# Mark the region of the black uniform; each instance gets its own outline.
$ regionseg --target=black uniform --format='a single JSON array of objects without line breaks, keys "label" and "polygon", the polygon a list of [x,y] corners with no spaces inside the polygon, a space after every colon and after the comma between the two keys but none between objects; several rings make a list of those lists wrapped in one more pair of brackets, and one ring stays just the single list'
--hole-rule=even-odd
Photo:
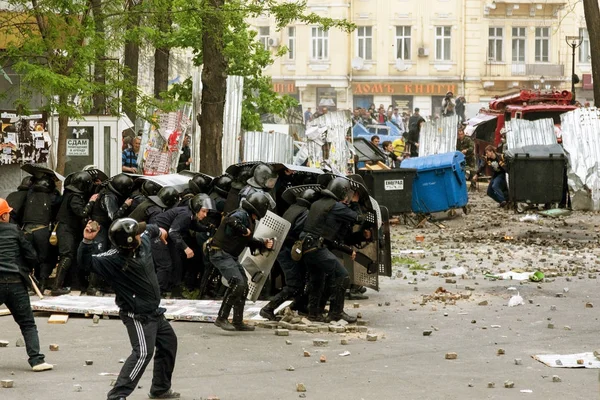
[{"label": "black uniform", "polygon": [[[302,235],[304,239],[303,258],[309,272],[308,295],[308,307],[311,318],[320,315],[322,302],[321,297],[323,293],[331,293],[329,317],[335,320],[340,319],[344,307],[345,291],[349,286],[350,282],[348,273],[337,257],[327,247],[339,242],[340,232],[346,232],[350,225],[363,223],[362,217],[345,204],[330,197],[325,197],[312,204],[307,218]],[[325,274],[329,275],[328,284],[329,288],[325,288]]]},{"label": "black uniform", "polygon": [[152,258],[151,241],[161,235],[157,225],[148,225],[145,232],[141,236],[141,245],[130,254],[113,249],[100,254],[98,242],[83,240],[78,251],[78,262],[111,283],[116,295],[115,302],[120,309],[119,315],[127,329],[133,351],[126,361],[113,388],[108,394],[108,400],[127,398],[136,387],[156,348],[152,385],[149,392],[156,397],[170,390],[177,349],[177,338],[171,326],[164,316],[165,309],[160,307],[160,292]]},{"label": "black uniform", "polygon": [[102,247],[101,250],[104,251],[110,247],[110,243],[108,240],[108,229],[113,221],[126,215],[128,207],[126,205],[120,206],[123,202],[124,199],[120,199],[116,194],[107,187],[105,187],[98,193],[98,197],[92,208],[90,215],[90,219],[99,223],[102,228],[98,233],[97,240]]},{"label": "black uniform", "polygon": [[25,186],[19,186],[17,191],[10,193],[6,198],[6,200],[9,204],[12,209],[13,209],[10,213],[11,218],[11,222],[21,227],[22,223],[23,214],[29,189],[29,187]]},{"label": "black uniform", "polygon": [[0,305],[5,304],[10,311],[15,321],[19,326],[24,338],[27,353],[29,357],[29,363],[32,367],[44,363],[44,355],[40,353],[39,337],[30,303],[30,299],[28,294],[29,274],[32,266],[36,265],[38,261],[36,253],[30,242],[25,239],[23,234],[16,225],[9,223],[0,223]]},{"label": "black uniform", "polygon": [[129,217],[134,219],[139,222],[148,222],[156,216],[164,211],[161,207],[157,205],[153,202],[151,200],[147,199],[138,206],[130,213]]},{"label": "black uniform", "polygon": [[409,119],[409,129],[408,134],[406,138],[406,144],[410,146],[410,157],[418,157],[418,148],[416,144],[418,144],[420,140],[420,134],[421,124],[426,121],[418,114],[413,114]]},{"label": "black uniform", "polygon": [[25,236],[32,244],[38,255],[39,263],[39,268],[35,267],[35,272],[36,278],[43,280],[47,279],[50,275],[54,267],[55,256],[49,243],[50,232],[50,225],[53,221],[59,206],[61,197],[59,193],[54,190],[50,190],[43,186],[38,186],[35,182],[32,186],[32,190],[28,192],[23,213],[23,229],[25,232]]}]

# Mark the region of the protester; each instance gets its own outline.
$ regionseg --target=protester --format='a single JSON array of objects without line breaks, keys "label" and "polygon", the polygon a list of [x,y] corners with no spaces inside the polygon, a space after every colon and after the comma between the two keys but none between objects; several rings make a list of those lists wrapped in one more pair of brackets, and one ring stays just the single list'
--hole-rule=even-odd
[{"label": "protester", "polygon": [[192,162],[191,154],[191,150],[189,146],[190,142],[190,136],[186,134],[184,138],[177,168],[177,172],[180,172],[184,170],[189,170],[190,166]]},{"label": "protester", "polygon": [[487,166],[491,167],[493,174],[490,180],[487,191],[487,195],[499,203],[498,207],[506,207],[508,203],[507,201],[508,195],[508,188],[506,178],[506,163],[504,157],[504,155],[497,153],[496,148],[489,144],[485,149],[485,161],[479,168],[473,178],[474,181],[477,181],[479,175],[484,169]]},{"label": "protester", "polygon": [[126,148],[122,153],[122,172],[133,173],[138,173],[138,166],[137,162],[141,144],[141,137],[139,136],[133,139],[131,148]]}]

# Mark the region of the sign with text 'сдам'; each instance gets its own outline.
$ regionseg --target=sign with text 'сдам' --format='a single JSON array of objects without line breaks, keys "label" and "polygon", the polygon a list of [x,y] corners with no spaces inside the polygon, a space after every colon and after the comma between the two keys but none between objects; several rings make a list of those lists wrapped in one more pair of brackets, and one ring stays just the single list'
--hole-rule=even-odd
[{"label": "sign with text '\u0441\u0434\u0430\u043c'", "polygon": [[66,156],[89,156],[89,139],[67,139],[67,143]]}]

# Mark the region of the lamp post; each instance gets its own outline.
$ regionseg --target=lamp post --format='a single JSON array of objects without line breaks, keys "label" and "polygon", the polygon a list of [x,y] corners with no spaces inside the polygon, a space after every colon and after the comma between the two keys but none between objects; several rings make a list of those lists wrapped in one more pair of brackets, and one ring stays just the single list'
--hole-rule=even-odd
[{"label": "lamp post", "polygon": [[572,70],[571,83],[572,83],[571,87],[572,97],[571,104],[575,104],[575,84],[579,82],[579,79],[577,75],[575,75],[575,49],[579,47],[582,44],[583,38],[579,36],[566,36],[565,39],[567,44],[572,50]]}]

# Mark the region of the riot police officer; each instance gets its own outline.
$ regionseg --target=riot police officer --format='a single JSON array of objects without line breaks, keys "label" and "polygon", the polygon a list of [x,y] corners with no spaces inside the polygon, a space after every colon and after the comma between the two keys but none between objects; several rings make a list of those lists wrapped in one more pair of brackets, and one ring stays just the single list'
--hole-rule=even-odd
[{"label": "riot police officer", "polygon": [[261,192],[266,194],[270,204],[268,208],[274,209],[276,205],[274,200],[268,192],[274,188],[278,178],[278,174],[274,172],[272,167],[263,163],[259,163],[253,168],[252,177],[247,180],[247,184],[239,191],[239,197],[240,205],[242,199],[246,198],[253,193]]},{"label": "riot police officer", "polygon": [[138,222],[148,222],[154,218],[154,217],[162,212],[175,206],[179,201],[179,193],[174,187],[165,187],[160,189],[156,195],[150,196],[134,210],[130,213],[129,217],[134,219]]},{"label": "riot police officer", "polygon": [[[59,260],[56,277],[52,291],[52,295],[55,296],[69,293],[69,289],[63,287],[64,282],[68,272],[76,260],[77,247],[81,239],[81,234],[84,224],[84,220],[89,214],[98,195],[93,195],[88,202],[88,198],[93,188],[93,182],[91,176],[86,172],[81,171],[71,174],[68,178],[69,185],[65,187],[62,203],[57,215],[57,221],[58,225],[56,231],[59,238],[58,242]],[[84,274],[80,274],[80,278],[83,278]]]},{"label": "riot police officer", "polygon": [[[348,224],[363,224],[364,217],[350,208],[349,204],[358,199],[358,193],[353,190],[349,179],[342,177],[336,177],[329,182],[326,189],[321,192],[322,198],[312,204],[301,237],[303,241],[303,257],[309,273],[308,296],[308,303],[309,319],[318,321],[322,320],[321,309],[323,292],[331,294],[329,312],[325,322],[343,319],[349,322],[355,322],[356,318],[345,313],[344,308],[345,293],[350,284],[349,274],[340,261],[331,251],[328,247],[337,247],[339,231],[346,231]],[[329,277],[327,281],[329,287],[324,287],[326,273]],[[352,250],[352,258],[354,259],[356,253]]]},{"label": "riot police officer", "polygon": [[[225,330],[252,331],[254,327],[243,323],[243,314],[245,302],[249,291],[246,273],[237,258],[247,246],[253,251],[272,250],[274,243],[273,239],[267,239],[253,238],[256,221],[264,217],[269,209],[269,200],[264,193],[257,192],[251,194],[242,201],[241,207],[226,215],[209,245],[209,261],[220,271],[228,286],[216,319],[215,325]],[[233,307],[233,323],[229,323],[228,318]]]},{"label": "riot police officer", "polygon": [[10,222],[19,226],[22,226],[22,221],[24,208],[26,201],[27,195],[32,185],[33,181],[32,176],[26,176],[22,181],[15,192],[10,193],[6,198],[6,200],[12,209],[10,213],[11,218]]},{"label": "riot police officer", "polygon": [[291,308],[305,312],[306,305],[302,299],[306,282],[306,269],[303,260],[297,261],[296,257],[291,253],[302,250],[294,247],[294,245],[299,239],[305,224],[311,204],[319,198],[319,193],[311,188],[307,188],[286,211],[281,217],[291,223],[291,227],[280,251],[277,258],[285,277],[285,285],[280,292],[273,297],[267,305],[260,310],[260,315],[270,320],[275,320],[274,310],[290,298],[295,298]]},{"label": "riot police officer", "polygon": [[209,190],[209,195],[215,202],[216,207],[218,212],[223,212],[225,207],[225,203],[233,181],[232,177],[228,174],[223,174],[213,180],[210,191]]}]

